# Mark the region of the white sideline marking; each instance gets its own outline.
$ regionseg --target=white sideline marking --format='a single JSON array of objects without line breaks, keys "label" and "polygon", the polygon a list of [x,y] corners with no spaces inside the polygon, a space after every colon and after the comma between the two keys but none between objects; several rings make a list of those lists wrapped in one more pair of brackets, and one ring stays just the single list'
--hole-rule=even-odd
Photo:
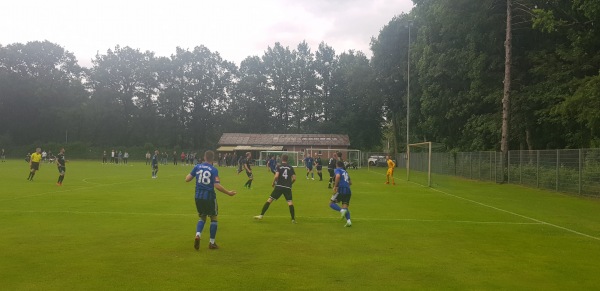
[{"label": "white sideline marking", "polygon": [[[185,214],[179,213],[157,213],[135,212],[120,212],[98,211],[31,211],[9,210],[0,210],[0,212],[9,213],[30,213],[34,214],[41,213],[52,213],[75,214],[82,214],[125,215],[137,215],[160,216],[180,216],[185,217],[190,216],[197,217],[197,213],[189,213]],[[478,224],[497,224],[520,225],[538,225],[543,223],[535,222],[513,222],[491,221],[470,221],[440,220],[418,219],[407,218],[403,219],[367,218],[359,218],[354,221],[396,221],[429,222],[455,223]],[[318,220],[322,220],[337,219],[337,217],[310,217],[298,216],[295,218]],[[222,217],[247,217],[248,220],[252,220],[252,216],[242,215],[219,215]],[[266,216],[269,218],[275,218],[279,219],[284,218],[289,218],[289,216]]]},{"label": "white sideline marking", "polygon": [[[71,192],[75,191],[84,190],[100,187],[118,185],[142,181],[151,180],[150,178],[139,179],[107,184],[96,183],[87,181],[89,179],[97,179],[95,178],[85,178],[81,181],[92,184],[94,185],[71,189],[63,190],[63,189],[52,191],[44,192],[36,194],[18,196],[4,199],[0,199],[0,201],[8,201],[40,196],[56,193],[60,193]],[[176,175],[170,175],[166,177],[178,176]],[[48,185],[53,185],[52,183]]]},{"label": "white sideline marking", "polygon": [[520,214],[506,210],[483,203],[466,198],[455,195],[436,189],[432,188],[432,190],[446,195],[467,201],[476,204],[493,209],[498,211],[507,213],[516,216],[536,222],[542,224],[550,226],[566,231],[582,236],[600,241],[600,237],[597,237],[580,232],[564,227],[550,223],[537,219]]},{"label": "white sideline marking", "polygon": [[[538,224],[550,226],[585,237],[600,241],[600,237],[590,235],[571,229],[530,217],[493,206],[480,202],[445,192],[438,189],[433,188],[429,187],[431,190],[459,199],[473,203],[482,206],[506,213],[536,222]],[[409,181],[405,181],[417,185],[421,184]],[[372,171],[368,171],[377,174],[381,174]]]}]

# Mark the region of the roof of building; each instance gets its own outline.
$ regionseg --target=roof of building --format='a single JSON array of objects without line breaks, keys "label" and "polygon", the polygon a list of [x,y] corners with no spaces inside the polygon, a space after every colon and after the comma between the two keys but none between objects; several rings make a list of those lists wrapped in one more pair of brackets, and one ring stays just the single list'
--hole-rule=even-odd
[{"label": "roof of building", "polygon": [[324,146],[350,146],[350,141],[348,135],[340,134],[256,134],[234,133],[224,133],[220,139],[218,144],[222,146],[229,145],[267,146],[288,145]]}]

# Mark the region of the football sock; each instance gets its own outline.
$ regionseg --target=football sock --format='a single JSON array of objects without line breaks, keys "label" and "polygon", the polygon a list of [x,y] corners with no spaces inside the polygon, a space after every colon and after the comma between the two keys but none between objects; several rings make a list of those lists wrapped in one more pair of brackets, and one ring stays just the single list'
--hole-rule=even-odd
[{"label": "football sock", "polygon": [[314,178],[314,173],[311,173],[311,177]]},{"label": "football sock", "polygon": [[268,209],[270,205],[270,203],[269,202],[265,202],[265,204],[263,206],[261,213],[261,215],[264,215]]},{"label": "football sock", "polygon": [[211,244],[215,244],[215,239],[214,238],[210,238],[209,241]]},{"label": "football sock", "polygon": [[350,218],[350,213],[349,209],[346,209],[345,213],[345,217],[349,222]]},{"label": "football sock", "polygon": [[205,223],[205,221],[201,219],[199,219],[199,222],[198,220],[196,231],[197,229],[197,233],[201,233],[203,230]]},{"label": "football sock", "polygon": [[294,205],[289,205],[289,210],[291,215],[291,219],[294,220],[295,220],[295,210]]},{"label": "football sock", "polygon": [[341,207],[335,203],[330,203],[330,208],[332,208],[334,210],[339,212],[341,209]]},{"label": "football sock", "polygon": [[248,188],[249,187],[250,188],[253,181],[254,180],[249,180]]},{"label": "football sock", "polygon": [[61,182],[61,185],[64,180],[64,175],[63,175],[61,176],[60,177],[60,184]]},{"label": "football sock", "polygon": [[27,179],[30,180],[32,176],[32,173],[30,172]]},{"label": "football sock", "polygon": [[33,179],[35,175],[35,173],[31,173],[31,176],[30,180],[34,180]]},{"label": "football sock", "polygon": [[322,180],[322,173],[318,173],[320,180]]},{"label": "football sock", "polygon": [[217,231],[217,227],[218,223],[217,221],[211,221],[210,226],[210,235],[211,243],[214,243],[214,240],[216,236]]}]

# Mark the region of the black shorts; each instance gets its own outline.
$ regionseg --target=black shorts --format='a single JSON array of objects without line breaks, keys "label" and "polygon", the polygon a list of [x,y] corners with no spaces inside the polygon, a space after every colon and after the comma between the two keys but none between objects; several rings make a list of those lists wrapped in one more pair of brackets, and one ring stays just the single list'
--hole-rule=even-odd
[{"label": "black shorts", "polygon": [[200,216],[206,215],[210,216],[214,216],[218,215],[218,207],[217,200],[215,199],[195,199],[196,208],[199,215]]},{"label": "black shorts", "polygon": [[292,191],[290,188],[278,187],[276,186],[272,192],[270,196],[273,200],[277,200],[278,199],[283,195],[287,202],[288,201],[292,201]]},{"label": "black shorts", "polygon": [[158,164],[154,165],[152,165],[152,169],[154,170],[158,170]]},{"label": "black shorts", "polygon": [[328,172],[330,177],[334,177],[335,176],[334,171],[333,169],[329,169],[328,167]]},{"label": "black shorts", "polygon": [[317,171],[322,171],[322,166],[321,165],[317,165],[316,167]]},{"label": "black shorts", "polygon": [[307,171],[312,171],[313,169],[313,168],[311,165],[310,167],[306,167],[307,169]]},{"label": "black shorts", "polygon": [[65,173],[66,171],[66,167],[64,166],[58,166],[57,169],[58,167],[58,172],[61,173]]},{"label": "black shorts", "polygon": [[248,178],[253,179],[253,174],[250,172],[246,171],[246,173],[248,177]]},{"label": "black shorts", "polygon": [[341,202],[342,204],[349,205],[349,203],[351,199],[351,194],[343,194],[335,193],[337,194],[333,194],[331,198],[331,201],[335,203],[339,203]]},{"label": "black shorts", "polygon": [[30,169],[37,170],[39,170],[39,162],[31,162],[31,164]]}]

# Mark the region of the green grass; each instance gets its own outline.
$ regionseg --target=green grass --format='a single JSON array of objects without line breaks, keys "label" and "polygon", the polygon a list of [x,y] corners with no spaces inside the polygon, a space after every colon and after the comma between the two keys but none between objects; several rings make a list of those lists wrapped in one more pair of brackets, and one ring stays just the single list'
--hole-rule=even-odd
[{"label": "green grass", "polygon": [[600,201],[519,187],[446,178],[434,188],[426,188],[406,180],[403,171],[396,172],[396,186],[383,185],[385,169],[365,169],[349,171],[354,183],[351,209],[353,228],[343,228],[344,222],[328,206],[329,193],[326,182],[305,180],[302,169],[293,190],[298,224],[291,224],[286,201],[275,201],[262,221],[254,221],[271,190],[272,176],[263,168],[256,169],[253,190],[242,189],[246,175],[235,175],[235,168],[220,168],[222,185],[239,192],[234,198],[218,193],[220,212],[217,240],[221,250],[208,250],[208,226],[204,231],[200,252],[193,249],[193,237],[197,220],[193,199],[194,185],[183,181],[191,167],[161,166],[158,180],[150,179],[150,168],[138,162],[128,166],[102,165],[96,162],[74,161],[68,163],[64,187],[54,185],[58,176],[55,166],[44,164],[33,182],[26,181],[27,165],[24,161],[13,160],[0,164],[1,189],[0,194],[0,285],[3,290],[278,290],[286,289],[327,290],[598,290],[600,283]]}]

